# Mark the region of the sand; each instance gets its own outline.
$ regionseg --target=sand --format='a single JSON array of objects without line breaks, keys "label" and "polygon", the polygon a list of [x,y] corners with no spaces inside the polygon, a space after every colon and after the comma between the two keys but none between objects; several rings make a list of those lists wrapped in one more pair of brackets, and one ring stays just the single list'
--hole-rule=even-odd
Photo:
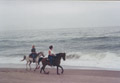
[{"label": "sand", "polygon": [[120,83],[120,71],[116,71],[100,70],[93,70],[77,69],[65,69],[64,74],[60,75],[57,75],[56,73],[56,69],[54,68],[49,68],[45,69],[48,71],[49,69],[50,73],[48,74],[42,74],[44,73],[40,74],[39,71],[40,70],[38,70],[34,72],[33,70],[31,71],[27,71],[23,68],[0,68],[0,83]]}]

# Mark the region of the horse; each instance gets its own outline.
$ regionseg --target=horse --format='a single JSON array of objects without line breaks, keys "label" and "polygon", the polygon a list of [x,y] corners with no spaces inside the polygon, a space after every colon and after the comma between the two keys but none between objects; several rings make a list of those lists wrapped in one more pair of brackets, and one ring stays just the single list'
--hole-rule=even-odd
[{"label": "horse", "polygon": [[[60,65],[61,61],[61,59],[62,57],[65,62],[65,59],[66,53],[60,53],[56,54],[52,67],[53,66],[57,66],[57,74],[60,75],[59,71],[58,71],[60,66],[61,70],[62,68],[61,74],[63,74],[64,70],[62,66]],[[46,73],[45,68],[48,64],[48,66],[52,66],[50,64],[50,60],[49,62],[48,58],[43,58],[42,61],[42,66],[40,72],[41,74],[43,70],[44,72],[44,74],[49,74],[49,71],[47,72]]]},{"label": "horse", "polygon": [[[26,60],[27,64],[26,62],[26,70],[28,70],[28,65],[29,63],[29,67],[31,71],[31,65],[32,61],[34,63],[36,63],[36,69],[35,67],[34,72],[35,70],[40,68],[40,65],[39,64],[42,59],[44,56],[43,52],[39,52],[38,54],[37,52],[37,55],[35,59],[35,62],[34,62],[32,57],[26,56],[23,57],[23,60],[20,61],[22,61]],[[41,58],[41,56],[42,56],[42,57]],[[39,67],[38,68],[38,66],[39,66]]]}]

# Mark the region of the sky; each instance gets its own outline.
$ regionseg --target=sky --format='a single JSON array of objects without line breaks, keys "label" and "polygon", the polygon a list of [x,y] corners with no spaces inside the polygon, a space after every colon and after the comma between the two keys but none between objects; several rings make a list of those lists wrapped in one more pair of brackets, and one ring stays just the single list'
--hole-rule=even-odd
[{"label": "sky", "polygon": [[25,29],[43,29],[62,28],[79,28],[100,27],[119,26],[120,26],[120,2],[118,1],[42,1],[34,0],[36,1],[28,0],[10,0],[12,1],[6,0],[0,0],[0,30],[4,30]]}]

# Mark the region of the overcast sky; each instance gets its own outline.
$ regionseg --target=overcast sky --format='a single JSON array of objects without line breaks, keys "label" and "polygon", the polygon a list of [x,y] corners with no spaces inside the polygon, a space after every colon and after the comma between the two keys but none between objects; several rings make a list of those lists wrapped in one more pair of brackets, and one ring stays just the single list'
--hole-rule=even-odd
[{"label": "overcast sky", "polygon": [[48,29],[55,28],[73,28],[92,27],[98,27],[115,26],[120,26],[120,2],[118,1],[37,1],[25,0],[27,1],[21,0],[23,1],[18,0],[14,1],[16,0],[8,1],[10,0],[5,0],[0,1],[0,30],[4,30],[23,29],[45,29],[50,28]]}]

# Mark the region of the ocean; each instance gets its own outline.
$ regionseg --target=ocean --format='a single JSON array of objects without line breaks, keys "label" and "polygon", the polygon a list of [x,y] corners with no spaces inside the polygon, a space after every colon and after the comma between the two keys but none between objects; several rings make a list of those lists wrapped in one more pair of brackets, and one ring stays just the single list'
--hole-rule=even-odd
[{"label": "ocean", "polygon": [[24,55],[28,56],[30,53],[33,44],[34,45],[35,45],[37,53],[38,52],[43,51],[46,57],[48,56],[48,50],[50,45],[54,45],[54,49],[53,49],[55,53],[64,52],[66,53],[66,61],[60,61],[62,62],[61,64],[65,66],[70,66],[75,67],[73,66],[82,67],[94,67],[101,68],[118,69],[119,71],[120,67],[120,27],[107,27],[103,28],[65,28],[53,29],[49,29],[29,30],[20,30],[0,31],[0,65],[13,64],[26,64],[26,61],[22,62],[19,60],[22,60]]}]

